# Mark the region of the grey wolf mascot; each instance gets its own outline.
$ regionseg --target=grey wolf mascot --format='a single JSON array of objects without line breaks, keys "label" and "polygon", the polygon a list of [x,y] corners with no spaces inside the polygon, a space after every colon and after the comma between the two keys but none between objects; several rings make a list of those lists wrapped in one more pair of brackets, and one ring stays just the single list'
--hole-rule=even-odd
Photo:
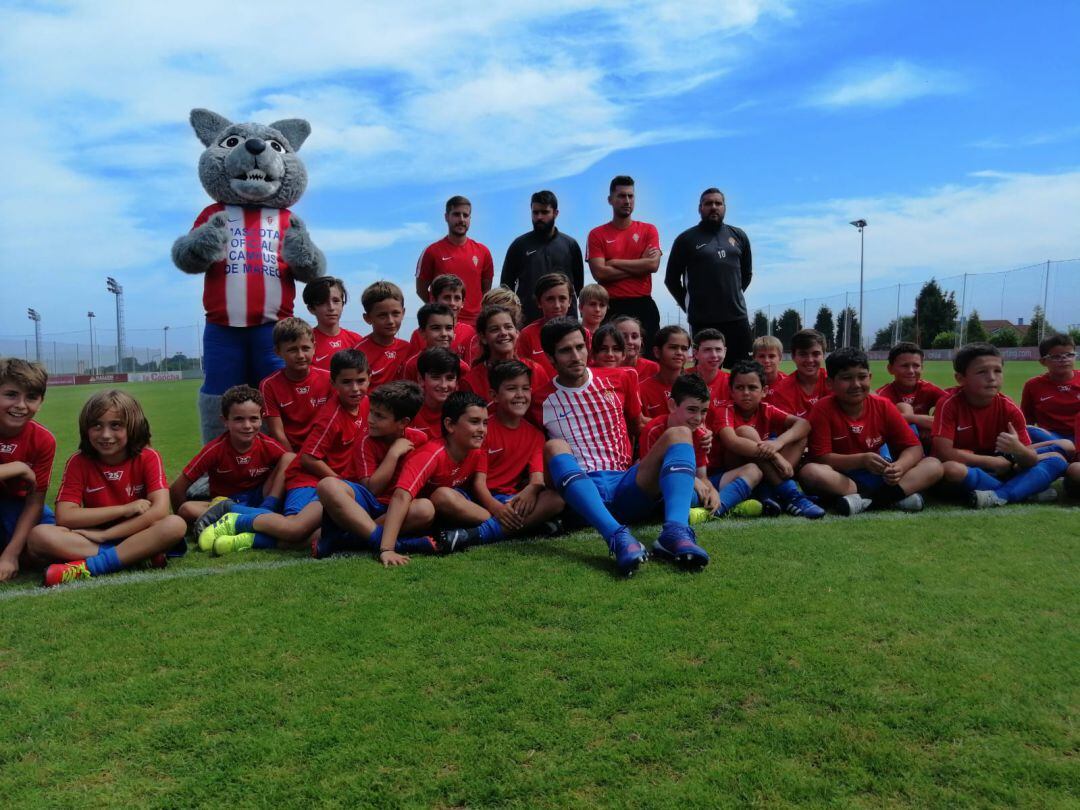
[{"label": "grey wolf mascot", "polygon": [[307,282],[325,273],[325,257],[312,241],[304,223],[288,209],[302,197],[307,185],[306,169],[296,153],[311,131],[307,120],[287,119],[264,125],[249,123],[235,124],[210,110],[194,109],[189,119],[197,137],[206,148],[199,161],[199,180],[214,202],[199,214],[191,231],[174,242],[171,255],[177,267],[188,274],[204,274],[203,302],[206,315],[203,352],[205,377],[199,400],[202,437],[205,444],[221,433],[220,398],[229,387],[244,383],[257,387],[260,381],[282,365],[270,340],[274,323],[292,315],[296,280]]}]

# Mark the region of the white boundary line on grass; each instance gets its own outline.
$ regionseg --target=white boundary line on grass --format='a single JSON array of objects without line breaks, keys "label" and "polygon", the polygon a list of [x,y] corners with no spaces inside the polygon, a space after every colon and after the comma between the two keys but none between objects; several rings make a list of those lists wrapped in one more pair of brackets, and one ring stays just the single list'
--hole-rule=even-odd
[{"label": "white boundary line on grass", "polygon": [[[233,565],[209,568],[183,568],[161,571],[126,571],[116,575],[89,579],[53,588],[41,588],[10,590],[0,590],[0,602],[23,598],[44,597],[53,594],[73,593],[88,589],[203,577],[319,564],[333,564],[368,556],[362,553],[336,556],[321,560],[308,557],[294,559],[245,562]],[[868,512],[854,517],[830,515],[815,521],[785,515],[774,518],[763,518],[718,520],[696,527],[699,531],[706,528],[719,530],[721,536],[728,533],[762,527],[762,522],[790,526],[802,523],[808,528],[817,525],[846,524],[904,520],[915,520],[925,513],[890,511]],[[934,514],[959,517],[964,515],[987,514],[987,511],[978,512],[960,507],[934,508]],[[1043,512],[1047,504],[1024,504],[1005,507],[1007,514]],[[513,542],[532,542],[527,539]],[[1065,507],[1071,511],[1079,507]],[[559,542],[559,537],[550,539]]]}]

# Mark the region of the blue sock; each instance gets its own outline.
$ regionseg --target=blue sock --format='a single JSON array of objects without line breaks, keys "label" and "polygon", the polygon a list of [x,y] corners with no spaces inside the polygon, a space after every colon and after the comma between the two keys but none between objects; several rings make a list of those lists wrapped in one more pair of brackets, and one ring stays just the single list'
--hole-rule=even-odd
[{"label": "blue sock", "polygon": [[671,445],[664,454],[659,476],[659,484],[664,504],[664,522],[687,524],[690,505],[694,490],[694,482],[696,470],[693,445],[680,443]]},{"label": "blue sock", "polygon": [[262,532],[255,532],[253,547],[255,549],[274,549],[277,545],[276,539]]},{"label": "blue sock", "polygon": [[968,467],[968,472],[961,486],[969,492],[980,490],[997,490],[1002,486],[1002,482],[997,478],[977,467]]},{"label": "blue sock", "polygon": [[246,515],[256,515],[265,513],[272,510],[261,507],[252,507],[239,504],[236,504],[228,510],[232,513]]},{"label": "blue sock", "polygon": [[430,554],[436,551],[432,538],[426,537],[400,537],[395,545],[395,551],[400,554],[410,555],[408,554],[426,553]]},{"label": "blue sock", "polygon": [[493,516],[482,523],[477,527],[478,535],[477,544],[481,545],[493,543],[497,542],[505,538],[505,533],[501,525]]},{"label": "blue sock", "polygon": [[383,528],[381,525],[377,525],[368,539],[368,546],[372,552],[377,552],[380,546],[383,533]]},{"label": "blue sock", "polygon": [[281,508],[282,503],[281,499],[273,496],[266,496],[260,505],[260,508],[273,512],[279,512]]},{"label": "blue sock", "polygon": [[743,477],[738,477],[727,485],[719,492],[720,500],[720,504],[715,513],[719,515],[725,514],[740,503],[748,498],[752,490],[748,482]]},{"label": "blue sock", "polygon": [[551,458],[549,462],[549,472],[555,488],[564,498],[568,504],[602,535],[605,541],[609,541],[612,535],[622,526],[609,512],[600,495],[595,484],[582,470],[576,459],[570,454],[561,454]]},{"label": "blue sock", "polygon": [[1064,474],[1068,464],[1061,456],[1054,455],[1046,458],[1041,458],[1036,466],[1020,472],[998,489],[997,494],[1010,503],[1017,503],[1049,487],[1052,482]]},{"label": "blue sock", "polygon": [[251,532],[255,532],[254,521],[257,516],[264,514],[270,514],[270,510],[252,507],[241,507],[246,511],[240,512],[235,509],[231,511],[238,515],[235,524],[237,534]]},{"label": "blue sock", "polygon": [[787,479],[774,486],[774,492],[781,505],[786,506],[803,494],[793,479]]},{"label": "blue sock", "polygon": [[97,554],[86,559],[86,564],[87,568],[93,576],[98,576],[113,573],[120,571],[123,567],[117,555],[115,548],[111,546],[101,548]]}]

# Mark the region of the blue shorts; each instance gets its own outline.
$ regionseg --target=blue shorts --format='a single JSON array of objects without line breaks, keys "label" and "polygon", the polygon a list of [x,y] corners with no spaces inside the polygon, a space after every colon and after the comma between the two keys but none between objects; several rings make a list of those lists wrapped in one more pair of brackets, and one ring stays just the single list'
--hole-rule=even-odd
[{"label": "blue shorts", "polygon": [[374,520],[386,513],[387,509],[387,505],[379,501],[377,497],[368,489],[363,485],[347,480],[342,481],[350,487],[357,502]]},{"label": "blue shorts", "polygon": [[884,484],[884,478],[880,475],[872,473],[867,470],[854,470],[844,474],[856,483],[858,493],[864,497],[869,497],[878,491]]},{"label": "blue shorts", "polygon": [[614,517],[622,523],[629,523],[646,519],[652,515],[658,500],[643,491],[635,482],[639,464],[635,464],[625,471],[595,471],[587,474],[596,486],[602,499]]},{"label": "blue shorts", "polygon": [[1049,441],[1064,440],[1072,441],[1073,437],[1064,435],[1033,425],[1027,425],[1027,431],[1032,443],[1036,444]]},{"label": "blue shorts", "polygon": [[203,359],[205,378],[201,390],[204,394],[221,395],[230,387],[245,383],[256,388],[265,377],[284,366],[284,361],[275,353],[272,338],[273,322],[253,327],[228,327],[207,322],[204,329],[203,342]]},{"label": "blue shorts", "polygon": [[287,489],[284,504],[283,515],[288,516],[298,514],[309,504],[318,500],[317,491],[315,487],[306,486]]},{"label": "blue shorts", "polygon": [[[23,511],[26,502],[24,498],[4,497],[0,499],[0,548],[6,547],[15,530],[16,524]],[[56,521],[54,512],[48,505],[44,505],[42,516],[38,524],[55,525]]]},{"label": "blue shorts", "polygon": [[265,499],[261,485],[245,491],[229,495],[229,499],[239,505],[251,507],[260,507]]}]

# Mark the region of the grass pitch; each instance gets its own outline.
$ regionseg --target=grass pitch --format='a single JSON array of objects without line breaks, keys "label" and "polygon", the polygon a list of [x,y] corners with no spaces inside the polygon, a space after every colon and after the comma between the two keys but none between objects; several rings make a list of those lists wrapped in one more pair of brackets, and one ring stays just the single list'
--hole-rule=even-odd
[{"label": "grass pitch", "polygon": [[[690,577],[654,561],[630,582],[617,579],[596,534],[502,544],[387,572],[365,557],[313,561],[282,553],[253,553],[215,560],[193,553],[164,571],[123,574],[45,593],[26,579],[0,589],[0,713],[0,792],[7,806],[590,806],[794,805],[1075,806],[1080,789],[1076,721],[1080,690],[1076,508],[1052,505],[1011,507],[988,513],[938,507],[920,515],[878,513],[814,523],[785,519],[711,523],[698,533],[714,560],[702,574]],[[145,406],[171,475],[198,449],[193,383],[130,386]],[[59,438],[61,460],[74,446],[74,415],[88,390],[52,389],[40,416]],[[1027,375],[1012,362],[1006,369],[1014,395]],[[642,527],[640,538],[651,543],[656,527]]]}]

